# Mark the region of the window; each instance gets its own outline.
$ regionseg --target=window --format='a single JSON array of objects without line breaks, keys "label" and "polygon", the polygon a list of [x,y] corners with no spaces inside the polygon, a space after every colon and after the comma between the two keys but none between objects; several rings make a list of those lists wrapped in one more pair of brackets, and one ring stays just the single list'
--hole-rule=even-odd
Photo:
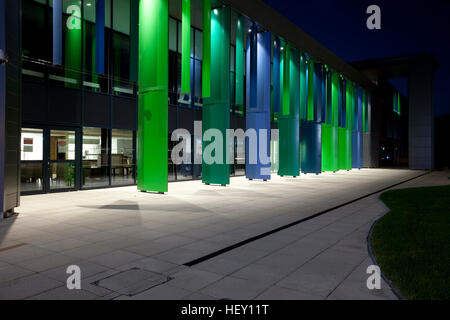
[{"label": "window", "polygon": [[75,131],[55,130],[50,130],[50,147],[49,168],[50,188],[51,190],[72,189],[76,186],[76,182],[75,143],[76,143],[75,136]]},{"label": "window", "polygon": [[113,1],[113,17],[112,40],[113,67],[114,81],[113,90],[115,94],[128,96],[134,94],[133,84],[129,81],[130,75],[130,16],[131,12],[130,5],[130,1],[121,0],[119,1]]},{"label": "window", "polygon": [[39,129],[29,129],[23,128],[21,136],[21,192],[31,192],[42,191],[43,187],[43,130]]},{"label": "window", "polygon": [[109,180],[109,129],[91,128],[83,128],[83,145],[82,149],[83,171],[82,183],[83,187],[94,187],[109,186]]},{"label": "window", "polygon": [[27,57],[49,61],[52,59],[52,55],[50,42],[51,36],[46,26],[48,17],[48,9],[46,5],[46,0],[22,0],[22,47],[23,47],[22,54]]},{"label": "window", "polygon": [[111,160],[112,172],[112,185],[127,185],[135,183],[135,172],[136,168],[135,157],[135,153],[134,132],[129,130],[122,130],[112,129],[112,156]]}]

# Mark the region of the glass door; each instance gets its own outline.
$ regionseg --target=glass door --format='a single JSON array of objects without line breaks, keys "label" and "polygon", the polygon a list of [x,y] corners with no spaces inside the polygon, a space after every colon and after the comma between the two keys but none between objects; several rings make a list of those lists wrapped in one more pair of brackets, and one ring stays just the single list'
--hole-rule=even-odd
[{"label": "glass door", "polygon": [[66,191],[79,189],[78,175],[79,171],[77,157],[77,142],[79,139],[79,129],[48,129],[46,132],[46,140],[48,143],[46,147],[47,165],[46,192],[61,191]]}]

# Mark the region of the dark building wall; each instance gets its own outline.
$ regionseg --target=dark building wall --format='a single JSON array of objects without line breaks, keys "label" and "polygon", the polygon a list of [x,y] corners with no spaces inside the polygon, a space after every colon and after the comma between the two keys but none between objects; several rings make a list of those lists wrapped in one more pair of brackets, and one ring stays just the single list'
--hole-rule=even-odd
[{"label": "dark building wall", "polygon": [[42,82],[41,83],[27,79],[23,83],[23,99],[22,122],[26,124],[74,126],[96,127],[135,130],[137,129],[137,99],[133,97],[112,97],[111,95],[91,92],[60,86],[56,86]]},{"label": "dark building wall", "polygon": [[3,171],[3,181],[1,181],[0,195],[2,199],[2,212],[6,212],[19,206],[20,196],[19,184],[20,168],[19,164],[20,146],[20,136],[21,114],[20,110],[21,102],[21,63],[20,54],[21,50],[20,35],[20,28],[21,24],[20,13],[20,1],[12,0],[0,0],[1,10],[5,13],[5,17],[0,19],[4,21],[4,28],[1,28],[3,42],[0,46],[5,46],[6,52],[9,58],[9,62],[1,68],[2,75],[0,83],[0,89],[4,93],[0,105],[2,116],[0,120],[4,126],[4,130],[0,136],[0,145],[2,149],[1,154],[2,162],[0,166]]},{"label": "dark building wall", "polygon": [[449,146],[450,136],[450,115],[445,115],[447,116],[440,117],[435,120],[435,167],[437,170],[441,170],[450,168],[450,150]]}]

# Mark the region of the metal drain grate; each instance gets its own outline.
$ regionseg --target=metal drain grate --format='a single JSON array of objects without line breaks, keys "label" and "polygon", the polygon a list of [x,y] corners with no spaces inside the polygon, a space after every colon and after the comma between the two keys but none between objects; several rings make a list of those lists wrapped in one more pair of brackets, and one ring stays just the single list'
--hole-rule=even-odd
[{"label": "metal drain grate", "polygon": [[132,268],[132,269],[124,271],[118,273],[96,281],[92,284],[99,287],[131,297],[138,294],[160,285],[168,282],[173,279],[164,275],[137,268]]}]

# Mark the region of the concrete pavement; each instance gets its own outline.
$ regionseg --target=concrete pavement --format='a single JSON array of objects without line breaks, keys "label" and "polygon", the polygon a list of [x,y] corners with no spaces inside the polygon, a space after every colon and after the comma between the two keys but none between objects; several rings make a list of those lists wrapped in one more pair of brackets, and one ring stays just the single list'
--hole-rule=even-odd
[{"label": "concrete pavement", "polygon": [[[384,282],[380,291],[373,292],[366,288],[367,266],[372,264],[367,252],[366,238],[373,221],[388,210],[375,195],[232,250],[191,267],[184,266],[189,262],[242,241],[419,175],[424,172],[406,170],[370,169],[333,174],[303,176],[297,179],[274,177],[272,182],[247,181],[243,178],[233,178],[231,186],[226,188],[202,185],[200,181],[170,184],[170,193],[164,196],[138,193],[134,187],[24,197],[17,217],[0,222],[0,299],[266,299],[394,299],[395,297]],[[82,271],[82,291],[69,291],[66,287],[66,270],[68,265],[79,265]],[[431,183],[440,178],[444,184],[450,183],[436,172],[410,183]]]}]

